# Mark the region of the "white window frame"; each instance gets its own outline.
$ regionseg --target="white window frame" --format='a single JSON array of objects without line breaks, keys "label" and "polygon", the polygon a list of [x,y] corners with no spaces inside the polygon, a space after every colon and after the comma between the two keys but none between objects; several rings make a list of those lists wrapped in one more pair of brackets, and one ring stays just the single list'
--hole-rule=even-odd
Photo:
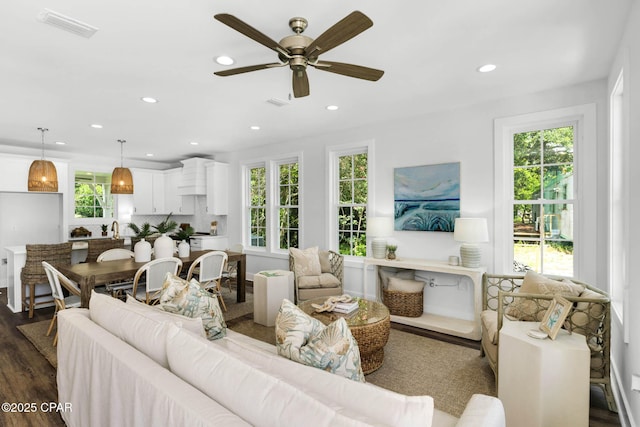
[{"label": "white window frame", "polygon": [[298,163],[298,248],[304,248],[303,229],[304,231],[303,222],[303,165],[301,154],[297,154],[290,157],[281,158],[271,161],[269,174],[272,187],[270,194],[272,194],[270,207],[271,215],[270,233],[271,239],[270,252],[275,253],[288,254],[288,250],[280,249],[279,244],[280,233],[279,222],[280,197],[279,184],[279,167],[284,164]]},{"label": "white window frame", "polygon": [[596,277],[596,172],[596,104],[586,104],[577,106],[497,119],[494,123],[494,204],[495,208],[494,223],[494,238],[495,246],[494,269],[496,273],[513,274],[513,135],[527,130],[554,128],[575,122],[574,147],[574,272],[573,276],[594,284]]},{"label": "white window frame", "polygon": [[[268,170],[268,166],[266,162],[262,161],[257,161],[243,165],[243,175],[244,179],[243,186],[243,226],[242,235],[245,248],[253,251],[262,252],[266,252],[269,242],[269,223],[270,219],[269,208],[269,193]],[[251,170],[258,168],[265,168],[265,189],[266,195],[265,202],[266,228],[265,237],[267,240],[267,246],[253,246],[251,239],[251,217],[250,212],[251,206],[251,191],[250,187],[251,179]]]},{"label": "white window frame", "polygon": [[[338,174],[339,168],[338,161],[341,156],[357,154],[367,152],[367,184],[368,188],[367,203],[367,218],[371,215],[375,208],[375,187],[374,182],[375,172],[374,168],[375,162],[374,140],[359,142],[337,146],[327,147],[327,163],[328,167],[327,182],[327,211],[326,215],[327,221],[327,239],[329,249],[339,252],[338,225],[338,219],[336,214],[338,206],[339,188],[339,179]],[[345,255],[345,259],[351,261],[358,260],[362,261],[363,257],[357,256]]]}]

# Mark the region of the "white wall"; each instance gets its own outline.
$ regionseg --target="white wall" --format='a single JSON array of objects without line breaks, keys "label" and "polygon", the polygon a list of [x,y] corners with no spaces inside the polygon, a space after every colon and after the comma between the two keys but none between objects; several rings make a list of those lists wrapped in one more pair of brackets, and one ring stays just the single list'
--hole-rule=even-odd
[{"label": "white wall", "polygon": [[[629,152],[628,160],[629,168],[629,182],[634,184],[629,185],[629,225],[628,229],[629,243],[629,270],[632,274],[627,277],[633,277],[634,265],[640,258],[640,223],[636,220],[640,214],[640,189],[637,184],[640,180],[640,169],[637,165],[640,160],[640,145],[637,141],[640,137],[640,70],[640,4],[637,0],[633,5],[620,48],[609,77],[609,89],[611,89],[622,67],[624,67],[624,96],[628,98],[628,115],[629,121],[628,130]],[[640,393],[631,389],[632,374],[640,376],[640,317],[640,287],[636,281],[629,281],[629,294],[626,308],[628,315],[626,319],[629,329],[629,343],[624,343],[623,326],[617,313],[612,311],[612,349],[614,373],[621,386],[620,390],[627,415],[632,426],[640,422]],[[602,170],[604,185],[606,185],[608,177],[608,169],[605,164]],[[608,158],[607,143],[601,153],[603,158]],[[603,229],[607,230],[606,224],[603,224]],[[608,273],[603,268],[603,274]]]}]

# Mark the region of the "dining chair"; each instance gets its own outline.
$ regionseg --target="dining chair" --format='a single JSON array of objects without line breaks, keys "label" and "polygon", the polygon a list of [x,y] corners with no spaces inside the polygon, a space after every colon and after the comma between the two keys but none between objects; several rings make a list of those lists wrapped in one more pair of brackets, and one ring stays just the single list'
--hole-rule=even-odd
[{"label": "dining chair", "polygon": [[[50,264],[46,261],[42,261],[41,264],[46,274],[55,303],[55,311],[51,320],[46,336],[50,336],[51,333],[56,322],[58,312],[67,308],[80,307],[81,302],[80,297],[81,292],[79,286],[65,276]],[[57,330],[53,342],[53,346],[57,346],[58,333]],[[65,297],[62,290],[63,287],[69,291],[70,295]]]},{"label": "dining chair", "polygon": [[22,291],[22,311],[28,310],[30,320],[33,316],[35,307],[39,305],[52,303],[53,299],[47,277],[41,262],[46,261],[52,265],[63,264],[71,264],[72,242],[55,244],[26,244],[26,258],[25,265],[20,272]]},{"label": "dining chair", "polygon": [[88,239],[88,252],[86,262],[96,262],[98,256],[108,249],[119,248],[124,248],[124,239],[106,239]]},{"label": "dining chair", "polygon": [[182,260],[175,257],[163,258],[153,260],[148,262],[138,269],[134,277],[131,294],[137,299],[148,304],[157,298],[158,293],[162,289],[167,273],[178,275],[182,267]]},{"label": "dining chair", "polygon": [[[231,284],[232,280],[237,280],[237,261],[230,261],[227,263],[227,267],[222,273],[222,279],[229,289],[231,293]],[[241,243],[236,243],[230,247],[229,251],[232,252],[243,253],[244,247]]]},{"label": "dining chair", "polygon": [[204,254],[197,258],[191,265],[188,272],[186,281],[190,281],[194,275],[198,275],[198,280],[203,288],[212,293],[218,297],[223,308],[226,312],[226,306],[222,297],[220,285],[224,268],[226,266],[228,257],[226,252],[220,251],[212,251]]},{"label": "dining chair", "polygon": [[[96,262],[100,262],[123,259],[133,259],[135,255],[132,251],[122,248],[113,248],[105,251],[98,255]],[[133,285],[133,280],[123,281],[105,284],[106,291],[110,293],[113,298],[123,298],[127,289],[131,289]]]}]

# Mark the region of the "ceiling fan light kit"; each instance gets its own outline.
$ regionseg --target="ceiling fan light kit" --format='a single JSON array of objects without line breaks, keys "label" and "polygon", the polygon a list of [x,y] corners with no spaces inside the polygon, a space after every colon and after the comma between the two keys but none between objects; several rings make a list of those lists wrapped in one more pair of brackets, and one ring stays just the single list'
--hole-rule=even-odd
[{"label": "ceiling fan light kit", "polygon": [[292,71],[292,83],[294,98],[308,96],[310,92],[306,67],[311,66],[319,70],[371,81],[377,81],[382,77],[384,71],[352,64],[326,61],[319,61],[319,56],[344,43],[372,26],[373,22],[365,15],[358,11],[354,11],[335,24],[315,39],[302,35],[308,25],[308,21],[300,16],[289,19],[289,26],[295,34],[284,37],[279,43],[232,15],[228,14],[216,14],[214,18],[277,53],[280,62],[241,67],[213,73],[219,76],[228,76],[271,68],[288,66]]}]

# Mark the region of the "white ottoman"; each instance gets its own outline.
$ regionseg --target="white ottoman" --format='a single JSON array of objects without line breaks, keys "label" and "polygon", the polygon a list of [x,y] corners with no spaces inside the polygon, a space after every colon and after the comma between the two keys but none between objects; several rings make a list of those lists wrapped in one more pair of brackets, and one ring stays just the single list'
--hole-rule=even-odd
[{"label": "white ottoman", "polygon": [[274,326],[276,317],[283,299],[288,299],[294,302],[294,277],[293,272],[284,270],[270,270],[268,271],[262,271],[254,275],[253,282],[254,306],[254,322],[267,326]]}]

